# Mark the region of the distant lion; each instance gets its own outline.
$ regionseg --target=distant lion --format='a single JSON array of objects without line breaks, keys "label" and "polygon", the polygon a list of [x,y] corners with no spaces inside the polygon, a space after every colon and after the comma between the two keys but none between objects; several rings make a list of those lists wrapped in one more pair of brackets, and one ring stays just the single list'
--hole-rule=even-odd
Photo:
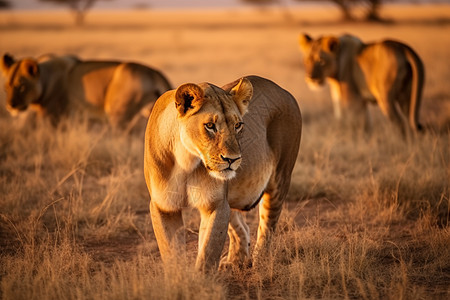
[{"label": "distant lion", "polygon": [[92,118],[106,118],[114,128],[127,128],[136,115],[147,108],[147,117],[151,106],[158,97],[171,88],[170,83],[161,72],[137,63],[112,61],[83,61],[74,56],[67,56],[45,55],[38,59],[28,58],[17,60],[5,53],[1,61],[1,68],[6,79],[5,88],[7,95],[7,109],[12,115],[30,108],[47,117],[56,125],[63,115],[83,113]]},{"label": "distant lion", "polygon": [[150,207],[153,226],[163,261],[170,261],[185,248],[182,209],[190,205],[200,210],[201,220],[196,268],[201,270],[217,268],[226,238],[227,228],[230,241],[226,264],[242,264],[249,255],[250,233],[240,211],[250,210],[262,201],[259,206],[260,218],[254,255],[267,247],[281,212],[290,184],[292,171],[297,159],[301,136],[302,122],[300,110],[294,97],[288,92],[269,80],[254,75],[233,82],[221,88],[209,83],[194,84],[188,83],[166,93],[157,100],[149,118],[145,139],[144,173],[151,198]]},{"label": "distant lion", "polygon": [[353,112],[353,116],[365,118],[365,128],[371,130],[371,123],[367,108],[367,103],[377,103],[383,113],[398,126],[405,137],[422,128],[418,120],[425,75],[424,66],[420,58],[412,48],[398,41],[388,40],[366,44],[356,37],[351,35],[333,36],[324,36],[314,40],[308,34],[301,34],[299,40],[300,48],[303,53],[306,76],[306,81],[311,85],[322,85],[326,80],[329,84],[334,105],[334,113],[337,118],[341,118],[342,114],[341,108]]}]

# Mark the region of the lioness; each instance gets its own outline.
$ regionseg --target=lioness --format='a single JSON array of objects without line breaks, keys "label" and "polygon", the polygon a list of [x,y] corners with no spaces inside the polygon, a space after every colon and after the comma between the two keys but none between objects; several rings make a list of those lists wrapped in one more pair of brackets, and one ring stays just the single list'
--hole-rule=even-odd
[{"label": "lioness", "polygon": [[408,46],[397,41],[387,40],[366,44],[355,36],[345,35],[339,37],[331,36],[323,36],[315,40],[306,34],[301,34],[299,40],[300,48],[303,53],[306,76],[306,81],[311,85],[322,85],[326,80],[329,84],[334,105],[334,113],[337,118],[341,118],[341,107],[354,113],[353,117],[364,117],[366,129],[371,130],[371,123],[366,103],[372,102],[377,103],[384,114],[398,126],[405,137],[421,128],[418,119],[424,81],[424,66],[418,55]]},{"label": "lioness", "polygon": [[301,136],[302,122],[301,115],[297,102],[291,94],[269,80],[250,75],[220,88],[209,83],[195,84],[188,83],[164,94],[156,101],[146,128],[144,169],[146,182],[151,197],[150,208],[153,227],[163,261],[167,262],[175,257],[177,253],[184,251],[185,241],[181,211],[184,207],[192,206],[198,209],[201,215],[201,220],[196,268],[201,270],[217,268],[226,237],[227,227],[230,241],[227,263],[242,263],[248,257],[250,239],[249,230],[240,211],[246,211],[256,206],[262,198],[255,255],[267,245],[277,222],[290,184],[292,170],[297,158]]},{"label": "lioness", "polygon": [[83,61],[74,56],[60,56],[48,55],[38,61],[32,58],[17,60],[5,53],[1,62],[1,67],[6,79],[5,88],[7,95],[7,108],[13,115],[30,107],[42,115],[47,115],[55,125],[63,114],[86,113],[88,117],[101,118],[106,117],[113,127],[126,128],[136,114],[156,101],[158,97],[171,88],[168,80],[158,71],[136,63],[109,61]]}]

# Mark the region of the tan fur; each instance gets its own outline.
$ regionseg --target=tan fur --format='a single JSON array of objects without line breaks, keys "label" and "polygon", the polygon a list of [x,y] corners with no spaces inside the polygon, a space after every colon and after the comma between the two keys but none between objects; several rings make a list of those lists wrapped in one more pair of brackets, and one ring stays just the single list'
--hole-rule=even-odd
[{"label": "tan fur", "polygon": [[325,36],[314,40],[304,33],[299,40],[300,48],[303,53],[307,83],[322,85],[325,81],[329,83],[335,108],[335,114],[338,119],[341,115],[341,110],[353,112],[353,117],[365,118],[366,129],[371,129],[370,117],[367,110],[367,103],[376,102],[384,114],[398,126],[406,138],[420,128],[418,117],[424,81],[424,66],[417,54],[408,46],[400,42],[388,40],[366,44],[356,37],[349,35],[344,35],[339,37],[331,36]]},{"label": "tan fur", "polygon": [[30,58],[22,59],[17,61],[10,56],[5,54],[1,63],[1,67],[6,79],[5,89],[7,94],[7,109],[14,114],[30,107],[49,117],[55,125],[63,115],[69,114],[74,115],[85,114],[90,118],[106,118],[115,127],[126,128],[141,110],[149,108],[160,95],[171,88],[167,79],[158,71],[142,65],[134,63],[110,61],[83,61],[74,56],[58,56],[50,54],[42,56],[37,60]]},{"label": "tan fur", "polygon": [[290,183],[291,173],[297,158],[301,134],[301,115],[296,100],[287,92],[271,81],[251,75],[220,88],[211,84],[186,84],[166,93],[158,99],[151,113],[146,130],[144,172],[151,198],[150,207],[153,226],[162,258],[166,262],[184,251],[185,243],[181,210],[190,205],[200,210],[199,249],[195,266],[200,270],[217,268],[226,237],[227,228],[229,223],[230,247],[226,261],[232,263],[243,263],[248,256],[250,239],[249,230],[239,210],[248,210],[257,204],[262,195],[263,201],[260,206],[260,220],[255,255],[267,246],[280,214]]}]

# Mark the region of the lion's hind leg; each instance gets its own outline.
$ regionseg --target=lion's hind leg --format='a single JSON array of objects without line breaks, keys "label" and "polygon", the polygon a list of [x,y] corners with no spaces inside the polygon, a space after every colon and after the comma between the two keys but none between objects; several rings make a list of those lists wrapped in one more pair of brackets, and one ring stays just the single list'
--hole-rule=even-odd
[{"label": "lion's hind leg", "polygon": [[249,225],[247,225],[241,212],[236,210],[231,210],[230,221],[228,229],[229,242],[229,246],[228,255],[221,262],[221,267],[225,267],[229,264],[233,265],[242,266],[249,257],[250,235]]},{"label": "lion's hind leg", "polygon": [[263,195],[261,203],[259,205],[259,224],[257,234],[257,239],[255,247],[253,254],[253,264],[257,266],[260,265],[261,258],[267,253],[275,228],[282,210],[284,199],[286,195],[282,190],[278,189],[273,189],[269,191],[266,191]]},{"label": "lion's hind leg", "polygon": [[410,141],[412,136],[412,132],[408,120],[407,113],[408,107],[403,107],[400,100],[402,91],[401,91],[392,87],[390,89],[386,89],[380,93],[378,101],[379,106],[383,113],[392,123],[400,132],[402,136],[406,141]]}]

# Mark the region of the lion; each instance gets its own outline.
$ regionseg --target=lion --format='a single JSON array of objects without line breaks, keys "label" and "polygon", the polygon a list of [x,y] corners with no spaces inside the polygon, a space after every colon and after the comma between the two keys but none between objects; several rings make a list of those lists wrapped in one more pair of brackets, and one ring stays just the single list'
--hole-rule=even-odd
[{"label": "lion", "polygon": [[167,263],[185,251],[185,240],[182,216],[182,209],[189,206],[199,210],[201,218],[198,241],[199,245],[195,267],[199,270],[217,270],[226,238],[227,227],[230,240],[228,255],[223,260],[223,266],[241,264],[249,260],[250,233],[241,212],[250,210],[259,204],[260,221],[253,256],[257,257],[268,245],[282,209],[290,184],[292,171],[298,155],[302,126],[301,114],[296,98],[273,82],[257,76],[248,76],[228,84],[221,88],[209,83],[194,84],[188,83],[166,93],[157,100],[149,117],[145,137],[144,174],[151,199],[150,204],[151,220],[163,262]]},{"label": "lion", "polygon": [[1,63],[1,67],[6,79],[5,88],[7,96],[7,109],[13,115],[30,108],[42,116],[47,116],[53,124],[57,124],[63,115],[75,115],[82,113],[93,119],[107,119],[113,127],[125,129],[132,125],[136,115],[143,112],[148,117],[152,105],[160,95],[172,88],[166,77],[159,71],[137,63],[113,61],[84,61],[73,55],[62,56],[52,55],[44,55],[38,59],[28,58],[17,60],[8,54],[4,54]]},{"label": "lion", "polygon": [[424,66],[418,54],[410,47],[403,43],[391,40],[369,43],[364,43],[356,37],[351,35],[333,36],[324,36],[314,40],[308,34],[301,34],[299,40],[300,48],[303,53],[307,84],[311,86],[323,85],[326,80],[329,84],[336,118],[341,119],[343,111],[353,112],[353,117],[364,119],[366,131],[371,131],[372,126],[367,105],[369,103],[377,103],[384,115],[388,117],[400,130],[404,137],[409,136],[422,128],[418,120],[424,82],[425,72]]}]

